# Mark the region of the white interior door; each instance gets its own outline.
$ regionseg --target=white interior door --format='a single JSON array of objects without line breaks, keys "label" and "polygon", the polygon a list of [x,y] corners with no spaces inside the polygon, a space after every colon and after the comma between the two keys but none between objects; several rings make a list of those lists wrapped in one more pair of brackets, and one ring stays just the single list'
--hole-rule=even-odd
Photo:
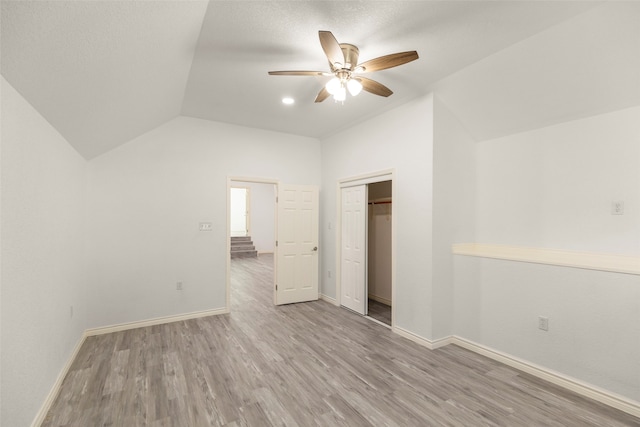
[{"label": "white interior door", "polygon": [[318,299],[318,230],[319,192],[317,186],[279,185],[278,206],[276,280],[276,305],[316,300]]},{"label": "white interior door", "polygon": [[363,315],[367,314],[366,251],[367,188],[366,184],[341,189],[341,219],[342,223],[341,244],[341,305]]},{"label": "white interior door", "polygon": [[249,235],[249,220],[248,216],[249,208],[249,188],[233,187],[230,190],[230,235],[233,237]]}]

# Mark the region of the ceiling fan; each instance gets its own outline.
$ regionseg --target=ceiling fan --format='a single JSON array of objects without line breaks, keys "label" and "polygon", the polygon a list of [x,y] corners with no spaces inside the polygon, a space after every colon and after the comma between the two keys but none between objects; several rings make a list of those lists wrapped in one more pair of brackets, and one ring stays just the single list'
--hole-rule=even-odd
[{"label": "ceiling fan", "polygon": [[379,96],[388,97],[393,93],[389,88],[374,80],[360,76],[360,74],[391,68],[419,59],[416,51],[400,52],[383,56],[358,64],[359,50],[355,45],[344,43],[339,43],[330,31],[319,31],[320,43],[329,62],[331,72],[311,71],[269,71],[268,75],[301,76],[334,76],[331,80],[323,87],[315,98],[315,102],[318,103],[333,95],[335,101],[342,102],[346,99],[347,90],[354,97],[363,90]]}]

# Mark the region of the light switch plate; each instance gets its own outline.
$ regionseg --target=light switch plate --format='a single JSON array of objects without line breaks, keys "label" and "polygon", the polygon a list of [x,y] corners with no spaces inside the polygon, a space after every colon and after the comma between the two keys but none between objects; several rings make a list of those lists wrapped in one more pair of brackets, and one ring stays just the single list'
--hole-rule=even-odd
[{"label": "light switch plate", "polygon": [[199,223],[199,231],[212,231],[212,223],[210,222],[203,222]]}]

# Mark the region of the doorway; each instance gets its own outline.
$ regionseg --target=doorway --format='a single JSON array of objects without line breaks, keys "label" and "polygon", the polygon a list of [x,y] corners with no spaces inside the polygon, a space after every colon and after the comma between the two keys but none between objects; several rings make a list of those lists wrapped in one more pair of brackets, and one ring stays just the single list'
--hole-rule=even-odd
[{"label": "doorway", "polygon": [[337,248],[338,258],[338,269],[336,293],[340,305],[392,328],[394,321],[393,311],[395,267],[394,252],[393,179],[393,170],[339,181],[338,188],[339,235]]},{"label": "doorway", "polygon": [[268,288],[265,292],[273,292],[275,264],[274,258],[276,235],[276,204],[277,182],[252,178],[230,178],[228,184],[228,228],[229,238],[228,242],[227,297],[227,308],[232,308],[244,303],[241,287],[232,285],[249,279],[255,271],[260,270],[260,283]]},{"label": "doorway", "polygon": [[[278,181],[269,179],[227,177],[227,238],[226,305],[228,311],[232,308],[231,294],[232,272],[241,270],[232,268],[233,253],[241,249],[244,253],[241,257],[245,270],[257,267],[251,265],[252,260],[269,261],[270,266],[263,265],[259,267],[270,271],[270,290],[273,296],[273,303],[277,305],[317,300],[319,296],[318,288],[319,278],[318,272],[319,206],[319,187],[314,185],[299,185],[283,184]],[[232,188],[247,188],[250,198],[245,206],[249,206],[248,215],[251,219],[251,236],[231,236],[232,208]],[[240,265],[241,261],[236,261],[234,266]]]}]

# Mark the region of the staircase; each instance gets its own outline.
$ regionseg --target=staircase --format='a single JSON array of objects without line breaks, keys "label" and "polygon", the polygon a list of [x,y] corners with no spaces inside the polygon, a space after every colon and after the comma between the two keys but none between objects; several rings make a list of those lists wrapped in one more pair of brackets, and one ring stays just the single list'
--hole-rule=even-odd
[{"label": "staircase", "polygon": [[257,251],[256,251],[250,236],[244,237],[231,237],[231,251],[230,249],[231,258],[257,258]]}]

